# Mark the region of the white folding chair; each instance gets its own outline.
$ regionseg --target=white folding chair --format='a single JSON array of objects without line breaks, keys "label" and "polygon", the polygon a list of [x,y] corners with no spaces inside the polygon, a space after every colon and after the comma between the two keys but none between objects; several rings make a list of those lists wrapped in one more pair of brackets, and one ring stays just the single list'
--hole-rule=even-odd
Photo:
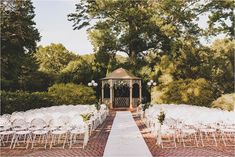
[{"label": "white folding chair", "polygon": [[[17,148],[25,148],[27,149],[29,145],[30,141],[32,141],[31,132],[28,130],[29,126],[29,125],[25,120],[21,119],[15,119],[13,122],[13,127],[12,127],[15,132],[15,134],[14,134],[12,139],[11,146],[12,149],[16,148],[16,144],[17,146]],[[25,146],[20,146],[20,143],[25,144],[27,145]]]},{"label": "white folding chair", "polygon": [[[161,130],[160,137],[161,135],[161,147],[164,148],[176,148],[176,131],[173,129],[165,125],[162,125]],[[171,146],[164,146],[164,143],[172,143]]]},{"label": "white folding chair", "polygon": [[221,129],[222,136],[222,140],[225,146],[235,146],[235,129],[233,128],[225,128]]},{"label": "white folding chair", "polygon": [[217,142],[215,132],[216,134],[216,129],[210,128],[206,128],[202,126],[202,128],[199,128],[200,133],[200,137],[201,141],[203,147],[208,146],[216,146],[217,148]]},{"label": "white folding chair", "polygon": [[[9,118],[8,118],[4,116],[5,117],[1,116],[3,117],[0,117],[0,144],[1,148],[6,148],[4,147],[9,148],[11,145],[11,139],[13,136],[15,132],[16,131],[12,131],[11,128],[11,124],[9,120]],[[6,145],[9,144],[9,146]]]},{"label": "white folding chair", "polygon": [[36,118],[31,121],[31,125],[30,129],[32,132],[32,139],[33,137],[31,149],[33,149],[37,143],[39,144],[43,144],[44,142],[43,148],[47,149],[46,148],[48,139],[48,128],[46,128],[47,124],[46,123],[43,119],[39,118]]},{"label": "white folding chair", "polygon": [[[182,127],[181,132],[180,136],[181,134],[181,139],[184,147],[198,147],[198,143],[197,136],[196,137],[197,131],[195,129],[187,128],[183,128]],[[189,145],[186,144],[189,143]]]},{"label": "white folding chair", "polygon": [[58,148],[60,146],[56,146],[62,144],[62,148],[64,149],[67,141],[68,131],[68,126],[66,126],[69,118],[66,116],[62,116],[55,120],[56,119],[54,119],[50,121],[50,128],[49,126],[51,133],[51,137],[50,150],[53,146],[54,147]]},{"label": "white folding chair", "polygon": [[83,141],[82,144],[83,142],[82,148],[84,149],[87,144],[89,140],[89,131],[88,126],[85,122],[84,123],[82,118],[79,114],[79,116],[74,116],[70,124],[69,124],[71,129],[70,132],[69,144],[69,148],[78,148],[72,145],[82,143],[79,141]]}]

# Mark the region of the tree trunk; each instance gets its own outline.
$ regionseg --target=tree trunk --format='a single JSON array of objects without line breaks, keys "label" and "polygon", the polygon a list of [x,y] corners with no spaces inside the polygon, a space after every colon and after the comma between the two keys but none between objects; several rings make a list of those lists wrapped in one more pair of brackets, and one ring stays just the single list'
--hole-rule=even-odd
[{"label": "tree trunk", "polygon": [[130,64],[134,66],[136,65],[137,54],[135,42],[138,37],[137,30],[136,26],[133,20],[131,19],[133,18],[129,18],[129,52]]},{"label": "tree trunk", "polygon": [[131,65],[135,66],[137,64],[136,61],[137,57],[136,52],[134,49],[132,49],[129,56]]}]

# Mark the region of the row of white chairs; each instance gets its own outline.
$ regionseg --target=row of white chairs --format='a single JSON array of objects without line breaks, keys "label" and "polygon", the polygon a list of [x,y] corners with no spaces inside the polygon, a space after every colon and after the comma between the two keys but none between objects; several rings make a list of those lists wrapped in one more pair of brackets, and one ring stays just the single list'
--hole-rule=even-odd
[{"label": "row of white chairs", "polygon": [[[44,120],[39,118],[35,119],[34,118],[30,124],[29,124],[25,121],[22,119],[15,119],[12,125],[13,126],[5,126],[1,128],[1,133],[0,131],[1,139],[1,145],[4,146],[8,143],[10,143],[10,148],[14,149],[18,145],[21,143],[25,144],[24,148],[28,148],[29,143],[32,143],[32,148],[33,148],[38,138],[38,142],[44,143],[44,149],[48,145],[49,136],[51,141],[50,146],[51,149],[55,143],[56,145],[56,140],[60,141],[63,139],[64,142],[63,147],[64,148],[66,142],[68,137],[69,133],[71,137],[75,134],[84,134],[84,136],[87,131],[87,136],[89,131],[88,130],[88,125],[87,128],[85,124],[82,120],[81,117],[73,117],[77,119],[75,119],[68,124],[67,124],[61,120],[66,117],[61,117],[59,121],[55,122],[54,120],[51,120],[49,127]],[[83,148],[86,144],[85,141],[83,143]],[[87,139],[89,137],[84,137],[84,139]]]},{"label": "row of white chairs", "polygon": [[[195,127],[196,126],[187,125],[181,122],[180,124],[175,120],[168,120],[171,121],[176,121],[173,123],[168,123],[166,118],[166,122],[160,128],[160,124],[158,122],[154,123],[146,124],[149,128],[152,133],[156,136],[157,140],[161,140],[159,141],[161,142],[157,141],[164,149],[164,144],[169,143],[173,144],[169,147],[173,147],[176,148],[177,146],[177,142],[182,143],[183,147],[196,147],[203,146],[201,147],[209,146],[213,146],[217,147],[218,145],[219,139],[224,145],[225,146],[235,146],[235,125],[228,126],[218,125],[203,125]],[[169,146],[165,146],[166,149]]]},{"label": "row of white chairs", "polygon": [[[196,120],[199,117],[192,116],[195,114],[191,113],[191,119],[185,119],[183,114],[180,112],[178,112],[179,115],[176,119],[173,115],[177,113],[170,113],[182,108],[187,112],[187,106],[169,105],[163,105],[151,107],[144,112],[139,108],[139,114],[143,119],[146,125],[149,129],[157,138],[157,143],[161,145],[163,149],[169,146],[163,146],[167,143],[171,143],[171,147],[176,148],[178,143],[182,143],[183,147],[190,147],[194,146],[196,147],[203,146],[201,147],[208,146],[217,146],[220,139],[225,146],[235,146],[235,123],[231,120],[226,121],[228,117],[222,121],[217,122],[213,121],[211,117],[210,112],[208,112],[208,119],[210,119],[210,123],[205,118],[205,122]],[[162,109],[166,114],[166,118],[160,130],[160,126],[157,117]],[[193,109],[197,110],[197,107],[193,107],[189,106],[189,112],[194,110]],[[222,112],[212,109],[213,113]],[[198,107],[198,110],[203,110],[204,108]],[[222,113],[227,115],[227,112]],[[230,113],[229,114],[230,116],[234,116]]]},{"label": "row of white chairs", "polygon": [[83,122],[83,120],[79,113],[71,116],[69,113],[61,115],[57,118],[53,118],[53,116],[47,116],[44,114],[31,120],[31,122],[26,121],[26,118],[21,116],[26,115],[26,114],[20,112],[19,114],[13,114],[14,119],[8,115],[4,115],[0,117],[0,143],[1,147],[6,147],[14,149],[15,148],[20,148],[22,144],[26,145],[22,148],[28,148],[30,143],[32,144],[30,148],[34,148],[35,144],[40,143],[41,145],[44,144],[43,147],[46,148],[48,144],[50,148],[54,147],[55,145],[62,144],[62,148],[65,148],[65,145],[68,144],[70,148],[77,143],[77,139],[82,137],[83,141],[83,148],[85,147],[89,139],[89,137],[93,130],[105,120],[108,114],[107,108],[97,111],[93,112],[93,115],[88,122]]},{"label": "row of white chairs", "polygon": [[[24,118],[27,122],[31,122],[32,119],[37,118],[42,118],[46,121],[48,122],[50,119],[55,118],[55,119],[63,115],[68,115],[72,117],[73,116],[77,114],[89,113],[93,112],[95,115],[97,112],[95,106],[96,105],[63,105],[59,106],[55,106],[28,110],[24,112],[15,112],[10,115],[4,115],[0,117],[4,117],[9,118],[12,123],[14,119],[24,117]],[[100,111],[102,111],[107,110],[107,109],[106,105],[102,104],[101,107]]]}]

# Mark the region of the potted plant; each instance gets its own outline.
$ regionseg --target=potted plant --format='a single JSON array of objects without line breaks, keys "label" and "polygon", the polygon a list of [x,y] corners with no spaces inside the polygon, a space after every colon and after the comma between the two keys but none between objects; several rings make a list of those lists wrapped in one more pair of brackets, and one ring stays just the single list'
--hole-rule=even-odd
[{"label": "potted plant", "polygon": [[85,143],[83,147],[83,149],[85,145],[86,146],[89,140],[89,131],[90,133],[89,126],[89,121],[90,119],[93,115],[92,111],[91,113],[87,113],[81,114],[79,115],[83,118],[83,122],[84,121],[86,125],[86,129],[85,133],[84,142]]},{"label": "potted plant", "polygon": [[145,110],[149,108],[151,105],[150,103],[144,103],[146,104],[142,104],[142,112],[143,110],[142,118],[146,117],[145,116]]},{"label": "potted plant", "polygon": [[86,123],[88,123],[90,119],[93,115],[93,113],[87,113],[83,114],[80,114],[80,116],[84,119],[82,120]]},{"label": "potted plant", "polygon": [[99,112],[101,108],[101,105],[97,102],[95,105],[97,111]]},{"label": "potted plant", "polygon": [[161,126],[163,125],[165,118],[166,115],[165,114],[163,110],[161,108],[160,113],[157,117],[157,119],[160,125],[159,126],[157,134],[157,145],[160,145],[161,143]]},{"label": "potted plant", "polygon": [[102,121],[100,112],[101,106],[98,101],[95,105],[96,109],[98,113],[99,121],[101,125]]},{"label": "potted plant", "polygon": [[161,125],[163,125],[163,123],[165,119],[165,114],[163,110],[161,110],[159,115],[158,116],[158,120]]}]

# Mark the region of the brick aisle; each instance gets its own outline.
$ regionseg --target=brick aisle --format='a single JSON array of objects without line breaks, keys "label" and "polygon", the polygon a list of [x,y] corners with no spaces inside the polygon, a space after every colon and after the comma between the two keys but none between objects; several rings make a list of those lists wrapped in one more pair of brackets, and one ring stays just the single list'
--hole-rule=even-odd
[{"label": "brick aisle", "polygon": [[65,149],[60,148],[44,149],[40,148],[36,148],[32,150],[30,149],[24,150],[26,149],[14,149],[14,150],[3,148],[5,149],[1,149],[0,156],[49,156],[103,156],[104,151],[106,144],[112,125],[115,116],[115,112],[111,112],[103,124],[96,129],[90,138],[88,144],[84,150],[81,148],[76,148],[68,149],[68,145]]},{"label": "brick aisle", "polygon": [[145,125],[142,120],[138,117],[134,117],[135,120],[140,130],[149,149],[153,156],[161,157],[166,156],[209,156],[235,156],[235,147],[226,147],[220,142],[218,145],[218,147],[207,147],[189,148],[184,148],[181,144],[177,143],[177,148],[163,148],[165,149],[160,148],[155,145],[156,141],[153,135],[148,132]]}]

